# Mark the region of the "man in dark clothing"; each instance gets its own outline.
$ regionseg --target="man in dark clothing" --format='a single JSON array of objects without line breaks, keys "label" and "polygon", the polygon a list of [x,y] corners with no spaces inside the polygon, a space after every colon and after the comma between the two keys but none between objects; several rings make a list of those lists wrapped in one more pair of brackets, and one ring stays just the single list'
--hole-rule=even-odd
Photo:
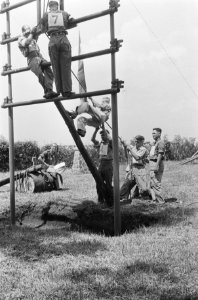
[{"label": "man in dark clothing", "polygon": [[51,69],[50,66],[47,66],[43,64],[47,62],[43,57],[40,52],[40,51],[39,47],[30,27],[30,26],[26,25],[22,25],[22,34],[18,39],[18,46],[24,56],[27,57],[27,63],[30,68],[30,69],[38,78],[39,82],[43,88],[45,93],[43,97],[47,99],[53,98],[57,96],[59,95],[53,91],[52,89],[53,87],[53,81],[54,77]]},{"label": "man in dark clothing", "polygon": [[71,46],[69,41],[67,37],[67,30],[69,26],[69,21],[71,20],[68,13],[64,11],[58,10],[58,1],[49,1],[49,7],[50,11],[45,13],[42,18],[40,23],[41,25],[41,32],[44,32],[48,34],[50,38],[49,45],[48,44],[49,54],[55,79],[55,82],[57,93],[65,97],[69,97],[73,94],[72,91],[71,68]]},{"label": "man in dark clothing", "polygon": [[[108,193],[107,198],[107,205],[111,206],[112,204],[113,206],[113,189],[112,185],[113,171],[113,157],[112,140],[111,136],[110,136],[108,131],[103,127],[103,130],[100,132],[101,136],[101,142],[97,141],[96,138],[97,133],[99,129],[100,128],[96,128],[92,137],[91,140],[94,144],[94,148],[95,147],[98,149],[99,153],[99,163],[98,170],[102,178],[106,185]],[[99,198],[101,197],[99,191],[98,187],[97,186],[98,200],[99,202],[103,202],[103,199]]]}]

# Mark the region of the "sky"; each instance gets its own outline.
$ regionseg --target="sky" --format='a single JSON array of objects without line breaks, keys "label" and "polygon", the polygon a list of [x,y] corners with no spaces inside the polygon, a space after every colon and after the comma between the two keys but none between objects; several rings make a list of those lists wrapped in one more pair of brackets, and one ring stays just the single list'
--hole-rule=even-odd
[{"label": "sky", "polygon": [[[164,134],[168,135],[169,140],[173,139],[175,135],[198,138],[198,51],[198,0],[120,0],[120,7],[115,16],[115,38],[123,40],[123,44],[116,56],[116,77],[124,82],[124,87],[118,95],[118,120],[119,136],[128,141],[138,134],[144,135],[146,140],[152,140],[152,128],[161,127]],[[41,145],[55,142],[64,145],[70,145],[75,144],[62,118],[53,103],[47,103],[38,105],[19,107],[14,108],[14,131],[15,141],[35,140]],[[110,27],[109,16],[99,18],[81,23],[75,28],[69,30],[68,37],[72,46],[72,55],[78,55],[78,37],[80,32],[82,53],[86,53],[109,48],[110,44]],[[88,91],[100,90],[111,88],[111,59],[109,55],[84,60],[84,64],[87,87]],[[43,95],[43,90],[34,74],[29,71],[12,75],[12,88],[13,102],[41,99]],[[109,5],[109,0],[65,0],[65,9],[73,18],[77,18],[108,9]],[[11,28],[11,36],[20,35],[22,24],[36,25],[36,1],[11,11],[10,10]],[[12,69],[26,67],[26,60],[19,51],[16,43],[11,43]],[[0,108],[0,136],[8,137],[8,110]],[[0,75],[0,94],[1,104],[8,93],[8,78]],[[42,34],[38,42],[44,57],[49,60],[48,51],[48,38]],[[7,61],[7,46],[0,46],[0,65],[4,66]],[[81,100],[71,100],[63,102],[66,109],[74,110]],[[88,126],[86,136],[83,140],[85,144],[89,144],[94,129]],[[0,22],[1,32],[6,31],[6,14],[0,14]],[[73,91],[78,92],[78,83],[73,76]],[[72,62],[72,71],[77,74],[78,62]],[[10,5],[21,1],[10,0]],[[101,96],[94,98],[100,100]],[[111,125],[111,116],[109,122]]]}]

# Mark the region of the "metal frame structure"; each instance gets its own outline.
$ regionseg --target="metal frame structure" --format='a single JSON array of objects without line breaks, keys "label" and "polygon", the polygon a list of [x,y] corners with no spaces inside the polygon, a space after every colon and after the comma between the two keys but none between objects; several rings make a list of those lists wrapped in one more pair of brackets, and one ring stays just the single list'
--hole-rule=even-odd
[{"label": "metal frame structure", "polygon": [[[111,54],[111,89],[89,92],[81,94],[76,94],[70,98],[60,97],[53,99],[45,100],[47,99],[40,99],[13,103],[12,98],[12,79],[11,75],[17,73],[30,70],[28,67],[17,69],[11,69],[11,43],[18,40],[18,36],[11,38],[10,25],[10,11],[14,9],[32,2],[36,1],[37,5],[37,22],[39,23],[41,16],[41,0],[26,0],[10,6],[9,0],[6,0],[1,6],[0,14],[6,13],[7,32],[2,35],[1,45],[7,45],[7,63],[3,68],[2,76],[8,76],[8,97],[5,98],[2,108],[8,108],[9,132],[9,157],[10,179],[10,200],[11,224],[15,226],[15,189],[14,166],[14,130],[13,111],[13,107],[27,105],[40,104],[50,102],[54,102],[56,106],[60,107],[62,101],[85,97],[96,96],[100,95],[111,94],[112,110],[112,128],[113,150],[114,200],[114,234],[119,236],[121,229],[120,206],[119,179],[119,156],[118,133],[118,124],[117,101],[117,94],[123,86],[123,81],[116,80],[116,65],[115,54],[121,46],[122,40],[118,40],[115,38],[114,23],[114,13],[117,12],[119,5],[119,0],[109,0],[109,9],[73,20],[73,25],[100,17],[108,15],[110,16],[110,48],[94,52],[72,57],[72,61],[108,54]],[[64,10],[64,0],[60,0],[60,9]]]}]

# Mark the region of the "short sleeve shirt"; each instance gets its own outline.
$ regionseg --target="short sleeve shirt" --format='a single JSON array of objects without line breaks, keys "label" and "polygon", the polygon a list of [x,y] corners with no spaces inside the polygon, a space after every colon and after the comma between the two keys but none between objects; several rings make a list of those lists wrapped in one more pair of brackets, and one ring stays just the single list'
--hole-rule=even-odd
[{"label": "short sleeve shirt", "polygon": [[107,141],[109,142],[96,142],[96,144],[94,144],[94,147],[98,149],[99,153],[99,156],[100,160],[113,160],[113,153],[112,144],[112,140]]},{"label": "short sleeve shirt", "polygon": [[137,149],[135,145],[134,147],[132,147],[133,150],[138,157],[138,159],[134,159],[136,158],[132,157],[132,164],[139,164],[143,165],[145,164],[145,160],[148,155],[148,150],[143,146],[141,146],[141,147]]},{"label": "short sleeve shirt", "polygon": [[18,46],[20,50],[25,57],[27,57],[28,62],[33,58],[31,57],[35,57],[35,55],[33,55],[33,52],[37,51],[38,56],[42,58],[42,55],[40,53],[40,49],[35,39],[32,39],[32,40],[27,46],[26,43],[27,38],[23,36],[20,36],[18,39]]},{"label": "short sleeve shirt", "polygon": [[57,156],[53,154],[51,154],[50,150],[48,150],[44,151],[44,152],[40,154],[39,158],[40,158],[46,163],[50,165],[56,165],[57,163]]},{"label": "short sleeve shirt", "polygon": [[163,141],[161,140],[157,140],[159,141],[155,141],[151,146],[151,148],[149,156],[150,159],[157,159],[159,154],[162,154],[163,157],[165,153],[165,145]]}]

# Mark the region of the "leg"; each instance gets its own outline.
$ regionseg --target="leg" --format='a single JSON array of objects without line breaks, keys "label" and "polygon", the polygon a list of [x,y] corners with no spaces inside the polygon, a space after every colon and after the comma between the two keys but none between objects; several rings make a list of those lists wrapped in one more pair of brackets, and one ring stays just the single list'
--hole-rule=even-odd
[{"label": "leg", "polygon": [[47,92],[47,89],[45,85],[45,79],[40,65],[41,59],[38,57],[36,57],[32,59],[28,65],[29,66],[31,71],[38,77],[39,82],[43,88],[45,93]]},{"label": "leg", "polygon": [[62,92],[71,92],[72,90],[71,70],[71,46],[66,36],[62,36],[60,42],[60,74],[61,80]]},{"label": "leg", "polygon": [[60,74],[61,74],[60,70],[59,61],[59,40],[55,37],[57,36],[54,36],[50,38],[49,46],[48,51],[49,49],[49,54],[51,62],[54,75],[56,88],[58,94],[59,92],[59,95],[62,91],[61,79]]},{"label": "leg", "polygon": [[129,197],[130,192],[133,187],[134,187],[136,183],[134,179],[132,179],[126,178],[122,186],[121,185],[120,194],[120,199],[122,200],[126,199],[126,201]]},{"label": "leg", "polygon": [[81,117],[77,119],[77,130],[80,136],[84,137],[86,133],[86,125],[91,126],[96,128],[100,126],[101,125],[98,121],[97,119],[91,118]]}]

